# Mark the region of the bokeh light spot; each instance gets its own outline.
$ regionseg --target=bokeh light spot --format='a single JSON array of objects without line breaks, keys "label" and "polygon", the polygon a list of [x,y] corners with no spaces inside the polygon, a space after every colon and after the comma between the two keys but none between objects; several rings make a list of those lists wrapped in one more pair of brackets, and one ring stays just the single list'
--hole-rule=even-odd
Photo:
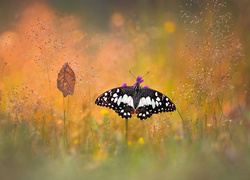
[{"label": "bokeh light spot", "polygon": [[170,21],[166,21],[164,24],[164,28],[165,32],[166,32],[170,34],[175,32],[176,30],[176,26],[174,22]]},{"label": "bokeh light spot", "polygon": [[124,22],[124,20],[123,16],[119,13],[114,13],[111,18],[111,21],[113,25],[118,26],[122,26]]}]

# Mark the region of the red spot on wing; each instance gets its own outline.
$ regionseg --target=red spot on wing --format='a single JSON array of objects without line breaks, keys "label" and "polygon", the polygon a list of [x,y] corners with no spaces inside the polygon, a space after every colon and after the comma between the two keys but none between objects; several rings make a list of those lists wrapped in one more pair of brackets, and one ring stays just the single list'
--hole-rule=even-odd
[{"label": "red spot on wing", "polygon": [[140,111],[136,110],[136,114],[139,114],[139,112]]},{"label": "red spot on wing", "polygon": [[130,113],[133,114],[134,114],[134,110],[131,110]]}]

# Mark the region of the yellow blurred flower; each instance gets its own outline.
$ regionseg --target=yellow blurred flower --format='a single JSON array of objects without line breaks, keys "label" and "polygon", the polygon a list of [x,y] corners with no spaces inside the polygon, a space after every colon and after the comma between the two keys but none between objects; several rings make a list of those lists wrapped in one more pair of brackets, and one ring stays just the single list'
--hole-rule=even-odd
[{"label": "yellow blurred flower", "polygon": [[76,138],[74,141],[74,144],[78,144],[79,142],[78,138],[77,140]]},{"label": "yellow blurred flower", "polygon": [[102,113],[104,115],[109,113],[110,112],[106,109],[102,109],[101,111],[101,115]]},{"label": "yellow blurred flower", "polygon": [[138,141],[140,144],[145,144],[145,142],[143,138],[141,136]]},{"label": "yellow blurred flower", "polygon": [[170,34],[174,32],[175,32],[176,28],[176,26],[174,22],[170,21],[166,21],[164,24],[164,28],[166,32]]},{"label": "yellow blurred flower", "polygon": [[132,144],[132,142],[130,141],[128,141],[128,146],[131,146]]},{"label": "yellow blurred flower", "polygon": [[179,140],[181,140],[181,137],[177,135],[176,136],[175,134],[174,139]]},{"label": "yellow blurred flower", "polygon": [[98,148],[101,148],[101,144],[99,142],[98,144]]},{"label": "yellow blurred flower", "polygon": [[61,119],[60,119],[56,121],[56,124],[59,126],[63,124],[63,120]]},{"label": "yellow blurred flower", "polygon": [[208,127],[212,127],[212,124],[208,123],[207,126]]}]

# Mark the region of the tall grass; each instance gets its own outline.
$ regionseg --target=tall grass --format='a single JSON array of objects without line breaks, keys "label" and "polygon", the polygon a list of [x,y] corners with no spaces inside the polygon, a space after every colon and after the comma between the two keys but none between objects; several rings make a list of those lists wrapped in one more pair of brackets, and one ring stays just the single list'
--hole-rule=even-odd
[{"label": "tall grass", "polygon": [[[189,81],[183,92],[188,97],[189,107],[197,109],[198,112],[197,117],[200,119],[204,119],[204,126],[206,130],[207,124],[211,124],[214,126],[221,125],[221,118],[218,118],[218,115],[221,111],[223,119],[222,99],[226,96],[230,96],[229,92],[232,92],[234,87],[233,83],[234,76],[238,70],[243,61],[243,51],[242,46],[237,37],[232,31],[233,27],[231,13],[227,11],[226,2],[214,0],[215,1],[191,1],[186,4],[181,12],[181,15],[185,22],[188,26],[186,38],[186,45],[187,49],[183,52],[183,56],[187,58],[188,61],[191,61],[188,74]],[[196,11],[192,11],[193,7]]]}]

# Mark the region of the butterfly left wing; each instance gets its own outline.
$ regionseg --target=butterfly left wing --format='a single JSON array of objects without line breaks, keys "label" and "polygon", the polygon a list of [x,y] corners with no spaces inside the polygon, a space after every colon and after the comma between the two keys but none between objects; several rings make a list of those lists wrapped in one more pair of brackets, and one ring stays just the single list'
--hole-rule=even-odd
[{"label": "butterfly left wing", "polygon": [[95,104],[113,109],[117,114],[123,118],[127,119],[131,118],[134,110],[133,98],[133,90],[134,88],[130,86],[125,86],[127,87],[121,87],[115,88],[105,92],[98,97],[95,102]]},{"label": "butterfly left wing", "polygon": [[175,111],[176,109],[176,107],[174,103],[165,95],[155,90],[147,88],[141,88],[141,95],[139,103],[137,110],[137,117],[141,119],[147,119],[147,118],[152,116],[152,114],[156,114],[164,112],[168,112]]}]

